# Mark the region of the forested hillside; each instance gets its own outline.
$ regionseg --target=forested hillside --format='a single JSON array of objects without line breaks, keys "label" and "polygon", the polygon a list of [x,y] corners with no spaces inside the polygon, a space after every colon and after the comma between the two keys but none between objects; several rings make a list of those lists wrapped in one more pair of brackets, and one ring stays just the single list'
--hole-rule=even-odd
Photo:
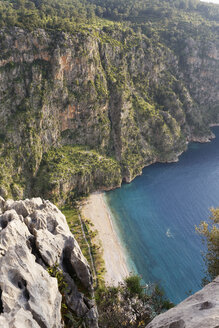
[{"label": "forested hillside", "polygon": [[116,0],[112,1],[108,0],[64,0],[60,1],[44,0],[2,0],[0,4],[1,26],[18,26],[30,29],[36,28],[55,29],[59,28],[68,31],[74,30],[75,24],[90,24],[94,23],[97,17],[110,19],[114,21],[120,21],[131,22],[135,26],[143,27],[155,23],[167,25],[169,21],[174,19],[177,24],[177,20],[183,19],[189,23],[189,18],[193,20],[195,15],[196,20],[207,19],[212,23],[214,21],[219,21],[219,10],[217,5],[201,3],[199,0],[166,0],[162,1],[158,0],[153,1],[147,0]]},{"label": "forested hillside", "polygon": [[123,180],[128,182],[141,172],[143,167],[157,161],[168,161],[177,160],[177,156],[186,149],[188,140],[206,141],[213,136],[208,126],[219,122],[219,97],[218,93],[219,73],[219,6],[192,1],[146,1],[123,0],[119,1],[97,0],[88,1],[66,0],[59,1],[37,0],[0,0],[0,95],[1,99],[0,108],[0,194],[4,197],[22,197],[38,194],[58,202],[63,202],[94,190],[111,188],[119,186]]}]

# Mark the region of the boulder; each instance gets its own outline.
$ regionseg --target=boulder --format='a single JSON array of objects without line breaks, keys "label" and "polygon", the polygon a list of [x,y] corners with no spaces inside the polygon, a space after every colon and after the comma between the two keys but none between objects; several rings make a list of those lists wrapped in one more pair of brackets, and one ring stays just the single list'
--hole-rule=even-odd
[{"label": "boulder", "polygon": [[201,290],[188,298],[175,307],[162,314],[158,315],[151,323],[146,326],[146,328],[219,328],[219,275],[215,280],[206,286]]},{"label": "boulder", "polygon": [[[36,259],[29,247],[28,241],[31,236],[22,216],[18,215],[14,209],[9,209],[0,218],[0,224],[2,227],[0,234],[0,247],[1,251],[0,258],[0,280],[1,302],[1,315],[7,319],[9,327],[14,327],[14,322],[16,322],[16,327],[43,327],[47,328],[51,327],[58,328],[62,327],[60,310],[61,304],[61,296],[58,290],[57,280],[51,277],[47,271],[40,265],[36,263]],[[21,316],[22,312],[18,312],[21,309],[25,310],[26,314],[22,320]],[[25,326],[23,322],[31,322],[31,326],[29,323]]]},{"label": "boulder", "polygon": [[92,277],[89,266],[80,249],[79,245],[70,231],[65,218],[58,208],[48,201],[37,198],[29,199],[22,201],[7,200],[6,203],[1,197],[0,202],[0,251],[0,327],[17,328],[37,327],[48,328],[59,328],[63,327],[61,315],[61,305],[62,297],[58,289],[57,279],[50,276],[47,270],[50,267],[56,266],[63,272],[63,276],[68,285],[68,290],[66,293],[66,302],[69,308],[79,317],[84,317],[89,327],[95,328],[98,327],[98,323],[97,313],[95,305],[81,293],[78,291],[77,284],[78,280],[88,291],[92,292]]}]

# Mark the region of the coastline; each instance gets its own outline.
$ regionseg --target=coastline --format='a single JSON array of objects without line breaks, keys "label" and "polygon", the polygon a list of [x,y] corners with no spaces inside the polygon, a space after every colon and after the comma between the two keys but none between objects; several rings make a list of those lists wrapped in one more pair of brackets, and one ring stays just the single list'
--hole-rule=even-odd
[{"label": "coastline", "polygon": [[87,219],[90,220],[93,225],[94,230],[98,230],[98,235],[97,237],[103,249],[103,257],[105,264],[106,272],[104,277],[106,285],[112,285],[116,286],[128,276],[130,271],[127,264],[126,259],[125,253],[123,248],[119,241],[117,234],[113,226],[110,213],[106,203],[104,202],[103,192],[95,192],[90,195],[85,202],[83,202],[81,210],[82,216]]},{"label": "coastline", "polygon": [[[98,234],[97,238],[98,242],[102,248],[106,271],[104,278],[106,285],[116,286],[134,271],[131,269],[128,263],[125,251],[119,240],[119,239],[112,222],[110,210],[107,205],[104,199],[104,192],[110,190],[122,187],[120,186],[122,185],[111,188],[104,188],[94,192],[81,204],[81,213],[83,217],[91,222],[94,228],[93,230],[97,230]],[[133,177],[125,183],[130,183],[138,176],[142,175],[142,169],[156,163],[173,163],[179,161],[179,156],[187,150],[187,149],[178,152],[172,160],[160,161],[157,159],[143,166],[140,173]],[[211,136],[200,138],[194,138],[194,137],[187,141],[187,145],[194,142],[199,143],[204,143],[211,142],[215,137],[213,132]],[[209,125],[209,127],[219,127],[219,123]]]}]

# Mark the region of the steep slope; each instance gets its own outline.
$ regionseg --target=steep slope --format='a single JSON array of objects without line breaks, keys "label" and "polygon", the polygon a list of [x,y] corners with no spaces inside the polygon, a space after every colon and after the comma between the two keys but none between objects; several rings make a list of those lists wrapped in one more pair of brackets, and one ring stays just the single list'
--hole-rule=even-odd
[{"label": "steep slope", "polygon": [[[98,36],[81,34],[73,36],[62,33],[52,36],[42,30],[31,33],[16,28],[9,31],[2,31],[1,86],[1,121],[2,155],[7,158],[7,164],[2,162],[4,174],[3,179],[16,195],[16,180],[21,181],[19,173],[23,175],[23,182],[41,174],[40,165],[43,155],[51,146],[60,147],[64,144],[73,145],[86,145],[90,148],[95,148],[102,154],[114,156],[122,168],[121,178],[116,183],[109,181],[108,186],[113,188],[123,178],[129,181],[141,172],[142,167],[155,161],[163,161],[176,160],[177,154],[186,149],[186,140],[206,140],[211,134],[207,127],[210,123],[218,123],[217,107],[218,103],[217,85],[219,76],[218,69],[218,48],[212,43],[205,47],[206,51],[204,58],[201,45],[190,38],[185,43],[185,69],[183,73],[179,71],[178,59],[169,48],[155,45],[144,36],[139,36],[128,30],[114,32],[114,36],[101,32]],[[17,169],[16,175],[14,171],[15,165]],[[201,52],[203,58],[198,57]],[[185,83],[186,78],[190,83]]]},{"label": "steep slope", "polygon": [[77,242],[69,229],[64,216],[52,203],[39,198],[27,199],[23,201],[4,201],[1,197],[0,202],[0,298],[0,327],[17,328],[35,327],[48,328],[60,328],[70,322],[74,319],[75,323],[83,319],[87,327],[98,327],[97,311],[92,298],[92,277],[88,263],[82,254]]},{"label": "steep slope", "polygon": [[[208,125],[219,123],[219,96],[218,92],[219,72],[219,44],[217,34],[217,22],[205,19],[196,13],[182,15],[182,11],[174,8],[174,17],[159,21],[146,13],[145,19],[150,16],[151,23],[135,25],[99,20],[90,24],[75,27],[70,33],[59,31],[53,27],[49,30],[37,29],[33,31],[12,26],[2,28],[0,34],[1,49],[0,62],[0,96],[2,100],[0,106],[0,151],[1,155],[0,192],[2,196],[24,197],[26,195],[41,195],[57,201],[79,194],[102,188],[112,188],[120,185],[123,179],[128,182],[141,172],[143,167],[156,161],[170,161],[177,160],[177,156],[186,149],[186,143],[191,140],[206,141],[213,136]],[[13,11],[22,16],[22,10]],[[18,24],[25,25],[23,21],[18,19]],[[67,30],[64,26],[58,29]]]},{"label": "steep slope", "polygon": [[215,280],[206,286],[201,290],[188,298],[172,309],[171,309],[165,313],[158,316],[149,324],[145,328],[209,328],[214,328],[218,327],[219,323],[219,302],[218,298],[219,292],[219,275]]},{"label": "steep slope", "polygon": [[[23,201],[4,200],[0,197],[0,327],[9,328],[26,328],[30,327],[39,328],[60,328],[64,326],[64,319],[67,326],[84,322],[88,328],[98,328],[98,316],[96,306],[92,298],[92,278],[88,264],[81,251],[74,237],[70,232],[63,214],[51,203],[40,198],[27,199]],[[146,328],[216,328],[219,323],[218,309],[219,305],[218,298],[218,285],[218,276],[214,281],[170,310],[156,317]],[[129,304],[124,303],[127,313],[131,318],[133,314]],[[151,304],[145,313],[147,318],[152,310]],[[142,304],[142,311],[145,311],[145,304]]]}]

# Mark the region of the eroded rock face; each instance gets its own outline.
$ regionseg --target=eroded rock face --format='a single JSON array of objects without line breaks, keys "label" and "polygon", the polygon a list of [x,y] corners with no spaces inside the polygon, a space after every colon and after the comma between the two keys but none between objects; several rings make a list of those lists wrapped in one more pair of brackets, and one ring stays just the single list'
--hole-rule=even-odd
[{"label": "eroded rock face", "polygon": [[83,294],[78,291],[75,280],[79,281],[88,290],[92,291],[92,278],[89,266],[80,249],[78,244],[71,233],[66,222],[64,215],[51,203],[38,198],[29,199],[22,201],[4,201],[1,197],[0,202],[0,207],[2,214],[0,214],[0,327],[19,328],[33,327],[52,328],[58,328],[63,327],[60,310],[62,297],[59,292],[56,278],[51,277],[46,269],[57,264],[63,270],[64,276],[68,284],[68,297],[66,297],[66,302],[69,308],[78,316],[85,317],[89,327],[97,327],[97,312],[93,303],[85,298]]},{"label": "eroded rock face", "polygon": [[[69,34],[58,31],[51,33],[40,29],[30,32],[16,27],[10,29],[0,28],[1,51],[0,56],[0,129],[3,142],[2,155],[5,159],[0,168],[5,173],[1,179],[0,195],[4,197],[21,198],[38,194],[50,199],[53,195],[57,195],[62,199],[73,191],[81,194],[96,190],[117,187],[123,179],[128,182],[141,173],[143,167],[155,162],[167,162],[177,160],[179,154],[186,149],[187,141],[207,141],[213,137],[208,124],[219,124],[219,95],[218,91],[219,75],[219,46],[216,34],[212,41],[207,39],[204,30],[197,31],[197,36],[188,37],[188,31],[179,38],[180,48],[160,37],[158,42],[144,34],[138,35],[133,32],[114,29],[109,34],[104,28],[98,32],[95,28],[88,33],[80,32]],[[82,145],[99,151],[101,155],[113,157],[120,168],[114,171],[113,178],[107,170],[99,171],[94,169],[92,174],[82,174],[78,170],[69,176],[69,170],[62,170],[63,174],[62,179],[53,180],[54,176],[42,183],[43,177],[50,166],[46,160],[48,153],[54,146],[56,149],[66,146]]]},{"label": "eroded rock face", "polygon": [[201,290],[193,295],[189,297],[178,305],[170,310],[156,317],[146,328],[215,328],[219,327],[219,275],[214,281],[206,286]]}]

